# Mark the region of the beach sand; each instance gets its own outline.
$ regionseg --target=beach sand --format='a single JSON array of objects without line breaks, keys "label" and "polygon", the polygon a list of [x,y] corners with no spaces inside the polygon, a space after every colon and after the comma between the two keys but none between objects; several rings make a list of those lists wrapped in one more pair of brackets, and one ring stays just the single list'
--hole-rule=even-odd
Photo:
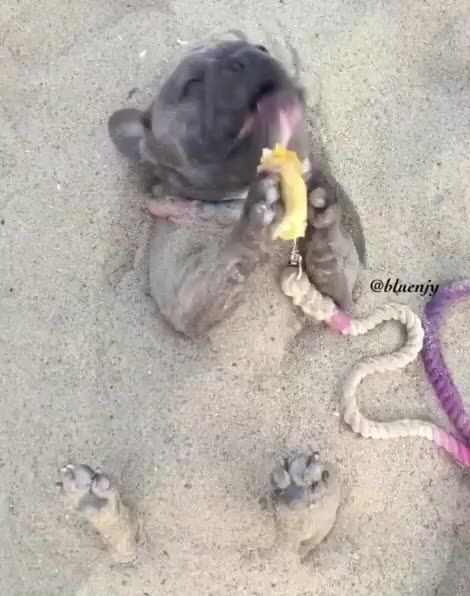
[{"label": "beach sand", "polygon": [[[374,279],[440,283],[470,275],[470,11],[467,1],[265,0],[258,1],[116,0],[112,2],[4,1],[1,12],[0,281],[0,475],[0,595],[13,596],[293,595],[298,596],[463,596],[470,592],[470,483],[468,473],[425,439],[363,440],[342,424],[337,414],[340,382],[348,368],[362,357],[399,346],[401,334],[392,323],[361,338],[343,338],[305,320],[280,293],[277,276],[287,256],[287,245],[249,280],[247,304],[206,338],[193,342],[176,335],[159,315],[147,293],[146,248],[150,220],[142,211],[145,195],[137,173],[114,150],[107,136],[107,119],[113,110],[126,105],[144,107],[158,88],[160,78],[192,43],[235,27],[287,60],[289,42],[301,53],[303,84],[322,114],[316,124],[330,156],[330,167],[358,209],[367,239],[368,263],[355,313],[361,315],[390,300],[404,302],[420,313],[425,299],[417,294],[372,293],[368,284]],[[267,491],[269,471],[282,455],[313,448],[338,465],[342,494],[336,526],[307,563],[287,570],[262,555],[275,539],[271,520],[258,503]],[[101,466],[116,479],[125,501],[139,513],[145,527],[136,565],[116,565],[87,524],[66,511],[57,485],[59,467],[71,461]],[[382,420],[418,416],[448,427],[418,361],[400,372],[373,376],[360,389],[360,405],[369,416]],[[445,355],[462,395],[470,395],[470,303],[449,309],[442,332]]]}]

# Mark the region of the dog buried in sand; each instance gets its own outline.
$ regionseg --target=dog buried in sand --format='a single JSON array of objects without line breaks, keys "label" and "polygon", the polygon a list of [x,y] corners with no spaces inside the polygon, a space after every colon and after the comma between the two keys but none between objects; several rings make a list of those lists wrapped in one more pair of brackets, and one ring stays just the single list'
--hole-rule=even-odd
[{"label": "dog buried in sand", "polygon": [[[109,133],[118,150],[130,159],[143,163],[153,178],[153,194],[159,197],[148,201],[148,207],[154,218],[151,230],[149,257],[150,291],[162,314],[176,330],[189,337],[201,336],[232,315],[245,299],[248,279],[257,267],[262,267],[274,244],[272,230],[285,216],[279,173],[275,169],[257,172],[264,149],[280,144],[295,152],[301,163],[308,194],[308,221],[305,236],[299,244],[307,273],[320,291],[332,297],[341,308],[350,309],[359,260],[354,244],[343,225],[334,183],[315,164],[310,154],[306,117],[306,100],[299,85],[264,47],[244,40],[219,42],[190,51],[163,83],[157,96],[146,111],[129,108],[116,111],[109,119]],[[302,559],[326,537],[334,524],[339,503],[339,490],[334,466],[320,462],[318,454],[302,454],[273,471],[270,503],[275,516],[280,548]],[[107,474],[86,465],[69,464],[62,469],[61,485],[70,505],[84,515],[119,558],[132,559],[136,554],[139,524],[120,498],[118,490]],[[275,332],[282,336],[279,324],[282,315],[276,311]]]},{"label": "dog buried in sand", "polygon": [[[303,174],[309,194],[309,214],[306,234],[300,245],[307,273],[320,291],[332,297],[341,308],[351,310],[352,292],[358,275],[359,261],[354,243],[343,225],[335,186],[311,160],[306,122],[306,99],[298,83],[264,47],[244,40],[229,40],[197,48],[189,52],[164,81],[156,97],[144,112],[130,107],[112,113],[108,124],[111,139],[120,152],[130,159],[143,163],[151,175],[160,198],[148,202],[148,209],[155,217],[149,252],[150,291],[162,314],[176,330],[190,337],[199,336],[230,316],[245,298],[245,282],[274,244],[271,231],[284,215],[278,171],[256,172],[263,150],[281,142],[297,154],[302,164]],[[173,242],[175,233],[187,235],[187,242]],[[214,236],[214,225],[223,232]]]}]

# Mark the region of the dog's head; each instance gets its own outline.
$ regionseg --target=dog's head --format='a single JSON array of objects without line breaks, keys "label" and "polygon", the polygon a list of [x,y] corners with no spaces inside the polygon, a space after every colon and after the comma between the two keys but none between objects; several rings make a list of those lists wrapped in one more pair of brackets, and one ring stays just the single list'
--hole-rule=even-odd
[{"label": "dog's head", "polygon": [[180,178],[182,183],[196,191],[211,193],[211,187],[217,193],[235,191],[249,184],[254,177],[263,147],[272,147],[277,141],[287,145],[303,130],[304,98],[301,90],[279,61],[272,57],[263,46],[239,40],[222,42],[212,46],[195,49],[187,55],[165,81],[152,107],[149,125],[156,141],[157,161],[174,174],[173,178]]}]

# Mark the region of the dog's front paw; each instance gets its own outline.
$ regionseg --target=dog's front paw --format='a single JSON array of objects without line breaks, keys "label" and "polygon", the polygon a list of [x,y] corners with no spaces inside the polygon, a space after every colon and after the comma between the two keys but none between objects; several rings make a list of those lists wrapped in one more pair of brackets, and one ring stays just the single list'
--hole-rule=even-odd
[{"label": "dog's front paw", "polygon": [[277,221],[279,221],[283,214],[281,202],[280,185],[279,174],[263,172],[257,176],[250,188],[244,207],[242,215],[242,221],[245,227],[254,233],[261,234],[267,231]]},{"label": "dog's front paw", "polygon": [[358,277],[360,264],[354,244],[342,221],[340,205],[335,201],[331,201],[323,187],[318,187],[309,194],[309,225],[307,229],[304,245],[304,258],[306,271],[310,279],[321,293],[331,297],[340,309],[350,312],[353,304],[353,293]]}]

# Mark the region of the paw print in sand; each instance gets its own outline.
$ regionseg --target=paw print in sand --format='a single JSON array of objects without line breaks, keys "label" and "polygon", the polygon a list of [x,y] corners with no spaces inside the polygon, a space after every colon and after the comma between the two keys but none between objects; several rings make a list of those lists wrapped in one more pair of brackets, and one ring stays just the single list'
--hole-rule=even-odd
[{"label": "paw print in sand", "polygon": [[278,546],[283,550],[298,554],[302,561],[310,551],[320,544],[330,532],[335,522],[340,496],[336,470],[332,465],[322,462],[318,451],[310,455],[303,454],[293,458],[290,462],[286,460],[283,465],[276,466],[271,475],[272,490],[271,501],[276,520]]}]

